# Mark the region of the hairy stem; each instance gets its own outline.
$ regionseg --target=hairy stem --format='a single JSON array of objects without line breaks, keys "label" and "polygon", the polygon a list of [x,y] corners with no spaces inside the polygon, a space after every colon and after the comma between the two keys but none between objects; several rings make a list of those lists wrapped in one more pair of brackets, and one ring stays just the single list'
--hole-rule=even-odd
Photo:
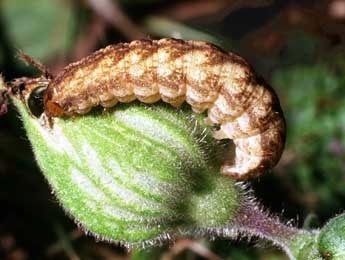
[{"label": "hairy stem", "polygon": [[[314,252],[316,248],[309,248],[310,243],[314,242],[318,233],[315,231],[309,231],[293,227],[280,221],[278,217],[271,216],[267,213],[253,200],[247,200],[242,204],[233,220],[231,222],[232,227],[234,227],[236,233],[250,237],[256,237],[273,242],[273,244],[279,247],[287,254],[289,258],[295,260],[302,259],[299,257],[301,250],[306,250],[316,254],[319,252]],[[317,258],[309,258],[315,260]]]},{"label": "hairy stem", "polygon": [[261,238],[267,239],[279,245],[284,245],[291,240],[291,237],[298,235],[301,231],[293,227],[286,225],[282,223],[275,217],[271,217],[260,209],[260,207],[256,205],[242,205],[236,217],[233,221],[233,224],[238,228],[239,232],[247,234],[251,236],[257,236]]}]

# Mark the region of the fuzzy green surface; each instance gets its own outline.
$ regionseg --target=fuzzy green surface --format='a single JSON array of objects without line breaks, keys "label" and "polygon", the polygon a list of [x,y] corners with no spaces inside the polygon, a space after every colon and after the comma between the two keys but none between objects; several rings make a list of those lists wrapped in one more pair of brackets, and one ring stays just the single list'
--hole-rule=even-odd
[{"label": "fuzzy green surface", "polygon": [[340,260],[345,259],[345,214],[342,214],[332,219],[321,229],[318,244],[320,252],[324,257],[325,259]]},{"label": "fuzzy green surface", "polygon": [[323,260],[323,259],[320,254],[317,245],[317,233],[314,234],[305,232],[306,233],[301,233],[299,234],[293,239],[288,243],[288,248],[292,255],[290,259],[297,260]]},{"label": "fuzzy green surface", "polygon": [[[239,195],[236,191],[237,187],[234,186],[232,181],[228,177],[222,176],[215,178],[213,176],[208,178],[208,180],[205,186],[197,192],[193,194],[189,208],[190,213],[193,217],[199,227],[216,227],[221,228],[224,224],[224,220],[229,219],[229,212],[232,216],[235,213],[234,202],[240,200]],[[215,176],[219,172],[215,169],[212,171]],[[217,207],[217,212],[213,211],[213,207]],[[215,192],[210,192],[211,189]],[[229,192],[224,192],[225,189]],[[233,196],[229,196],[230,193]]]},{"label": "fuzzy green surface", "polygon": [[147,106],[135,104],[117,106],[112,112],[103,114],[99,111],[75,118],[64,119],[54,118],[53,126],[43,125],[36,119],[30,116],[21,102],[14,99],[15,104],[19,110],[37,161],[60,203],[81,225],[100,239],[120,242],[128,246],[156,241],[161,241],[180,232],[192,234],[195,228],[208,228],[224,226],[231,218],[239,205],[240,191],[233,181],[220,175],[219,171],[220,161],[217,157],[221,149],[211,136],[211,131],[203,126],[202,116],[195,117],[188,109],[181,111],[162,105]]}]

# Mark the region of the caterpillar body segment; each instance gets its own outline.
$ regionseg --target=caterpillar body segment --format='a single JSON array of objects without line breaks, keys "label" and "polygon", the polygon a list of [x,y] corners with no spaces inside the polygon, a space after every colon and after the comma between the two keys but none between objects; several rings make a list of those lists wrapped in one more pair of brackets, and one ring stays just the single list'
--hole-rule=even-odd
[{"label": "caterpillar body segment", "polygon": [[68,116],[87,113],[94,106],[112,107],[118,102],[130,102],[137,99],[145,103],[153,103],[161,99],[165,102],[177,107],[185,101],[190,104],[194,112],[198,113],[208,110],[207,123],[219,125],[220,129],[214,134],[215,138],[229,138],[233,140],[236,147],[234,160],[224,161],[221,172],[239,179],[243,179],[255,175],[259,175],[271,168],[278,162],[284,147],[285,139],[285,123],[278,99],[272,88],[260,79],[243,59],[234,54],[225,52],[211,44],[199,41],[185,41],[173,39],[163,39],[159,40],[140,40],[108,46],[81,60],[66,67],[56,78],[51,80],[44,94],[45,113],[50,117]]}]

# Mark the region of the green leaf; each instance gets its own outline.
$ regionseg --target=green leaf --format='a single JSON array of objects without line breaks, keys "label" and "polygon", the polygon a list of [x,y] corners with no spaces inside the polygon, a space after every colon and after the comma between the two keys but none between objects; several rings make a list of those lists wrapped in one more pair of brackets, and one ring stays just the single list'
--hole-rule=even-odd
[{"label": "green leaf", "polygon": [[143,24],[146,30],[150,33],[158,35],[162,37],[169,37],[188,40],[199,40],[209,42],[223,47],[227,47],[224,41],[222,41],[213,36],[212,35],[202,31],[172,20],[167,18],[155,16],[147,16],[144,21]]}]

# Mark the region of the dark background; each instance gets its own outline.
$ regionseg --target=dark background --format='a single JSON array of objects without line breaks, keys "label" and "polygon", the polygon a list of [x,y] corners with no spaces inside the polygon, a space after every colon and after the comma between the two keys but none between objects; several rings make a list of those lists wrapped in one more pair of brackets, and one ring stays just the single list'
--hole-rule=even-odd
[{"label": "dark background", "polygon": [[[258,198],[270,211],[286,220],[294,219],[294,224],[300,227],[313,228],[320,226],[329,218],[343,211],[345,198],[345,0],[296,1],[272,0],[204,0],[188,1],[146,0],[74,0],[0,0],[0,71],[7,80],[23,76],[38,76],[37,72],[24,64],[15,56],[18,48],[44,63],[55,73],[66,65],[87,55],[97,49],[113,43],[147,37],[151,38],[172,37],[210,41],[237,53],[247,59],[259,73],[263,75],[278,93],[286,116],[288,127],[287,146],[281,160],[272,173],[251,182]],[[126,253],[123,249],[96,241],[92,238],[84,236],[64,213],[50,192],[49,187],[36,164],[28,142],[16,112],[11,107],[9,113],[0,118],[0,259],[190,259],[281,260],[287,258],[267,244],[243,241],[231,241],[181,240],[174,246],[160,248],[149,251]]]}]

